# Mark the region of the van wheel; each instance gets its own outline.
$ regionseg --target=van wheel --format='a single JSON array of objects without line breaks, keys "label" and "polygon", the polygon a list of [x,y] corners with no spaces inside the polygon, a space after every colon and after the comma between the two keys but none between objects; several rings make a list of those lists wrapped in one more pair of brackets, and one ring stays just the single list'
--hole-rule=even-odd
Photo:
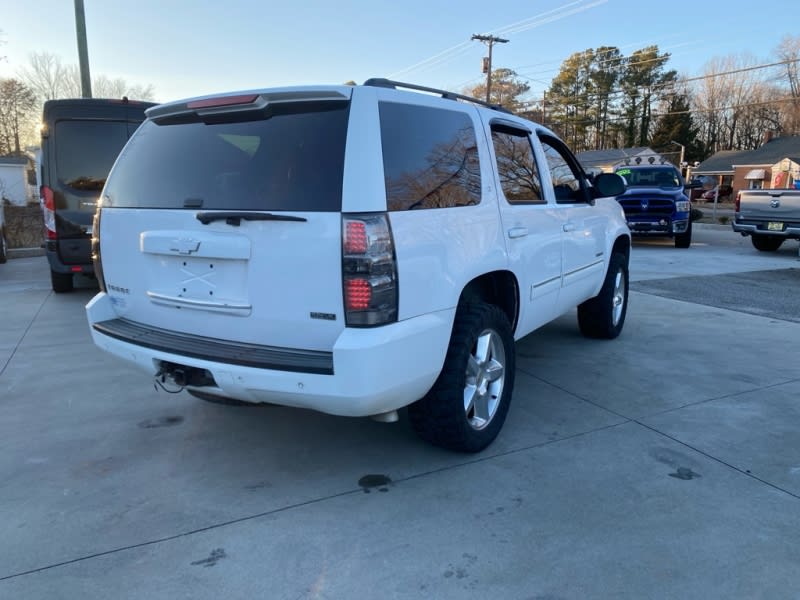
[{"label": "van wheel", "polygon": [[691,243],[692,233],[692,221],[690,220],[687,227],[686,231],[684,233],[676,234],[674,238],[674,247],[682,249],[689,248]]},{"label": "van wheel", "polygon": [[52,290],[56,293],[65,293],[73,290],[73,275],[70,273],[65,274],[56,272],[51,270],[51,278]]},{"label": "van wheel", "polygon": [[612,253],[604,282],[599,294],[578,306],[578,322],[581,333],[586,337],[602,339],[614,339],[621,333],[627,312],[629,275],[627,261],[624,255],[620,253]]},{"label": "van wheel", "polygon": [[504,312],[498,306],[481,303],[469,303],[458,306],[449,346],[442,371],[432,389],[420,400],[409,406],[408,413],[413,428],[421,438],[437,446],[460,452],[479,452],[488,446],[497,436],[504,423],[510,405],[515,376],[515,347],[510,324]]},{"label": "van wheel", "polygon": [[4,228],[0,230],[0,264],[3,264],[7,262],[8,252],[8,248],[7,241]]},{"label": "van wheel", "polygon": [[753,234],[751,238],[752,243],[755,248],[760,251],[765,251],[772,252],[777,251],[784,241],[783,237]]}]

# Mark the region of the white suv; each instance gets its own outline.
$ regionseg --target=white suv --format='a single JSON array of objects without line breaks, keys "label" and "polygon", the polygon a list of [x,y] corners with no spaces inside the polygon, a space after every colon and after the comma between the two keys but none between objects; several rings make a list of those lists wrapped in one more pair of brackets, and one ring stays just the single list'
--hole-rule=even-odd
[{"label": "white suv", "polygon": [[630,234],[616,196],[624,191],[624,179],[608,173],[589,181],[569,149],[548,129],[468,97],[376,78],[360,86],[278,88],[169,103],[147,110],[148,118],[126,145],[108,179],[95,220],[94,258],[101,291],[86,307],[95,344],[140,366],[159,379],[207,400],[282,404],[342,415],[397,420],[397,410],[408,405],[409,419],[422,438],[448,449],[473,452],[484,449],[498,434],[509,408],[515,376],[515,340],[577,306],[580,330],[589,337],[614,338],[620,333],[626,315]]}]

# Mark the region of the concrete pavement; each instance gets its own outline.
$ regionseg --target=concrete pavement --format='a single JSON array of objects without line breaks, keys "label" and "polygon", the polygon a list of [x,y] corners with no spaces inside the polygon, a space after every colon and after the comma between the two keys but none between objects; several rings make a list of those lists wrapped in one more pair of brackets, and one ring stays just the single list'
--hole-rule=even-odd
[{"label": "concrete pavement", "polygon": [[[231,408],[155,391],[145,375],[97,350],[91,343],[82,307],[94,294],[88,281],[72,295],[51,295],[45,258],[16,259],[0,267],[0,505],[4,511],[0,547],[0,598],[551,598],[792,598],[800,594],[797,548],[800,542],[800,363],[790,354],[800,323],[743,312],[660,295],[664,290],[632,291],[625,332],[613,342],[584,340],[571,313],[520,341],[516,389],[508,421],[496,443],[479,456],[456,455],[422,444],[405,421],[392,425],[279,408]],[[632,262],[633,289],[670,278],[798,269],[797,248],[788,244],[776,254],[759,253],[732,232],[700,228],[693,248],[678,251],[661,241],[636,242]]]}]

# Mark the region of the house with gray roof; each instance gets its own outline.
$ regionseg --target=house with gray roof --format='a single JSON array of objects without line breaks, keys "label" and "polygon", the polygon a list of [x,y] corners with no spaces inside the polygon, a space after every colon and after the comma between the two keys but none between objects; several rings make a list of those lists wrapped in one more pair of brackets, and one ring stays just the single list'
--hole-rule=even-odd
[{"label": "house with gray roof", "polygon": [[788,188],[795,187],[796,182],[800,182],[800,136],[787,136],[772,138],[768,137],[764,144],[755,150],[741,151],[720,151],[693,169],[692,176],[710,176],[716,178],[719,184],[728,184],[732,186],[734,194],[743,189],[765,189]]}]

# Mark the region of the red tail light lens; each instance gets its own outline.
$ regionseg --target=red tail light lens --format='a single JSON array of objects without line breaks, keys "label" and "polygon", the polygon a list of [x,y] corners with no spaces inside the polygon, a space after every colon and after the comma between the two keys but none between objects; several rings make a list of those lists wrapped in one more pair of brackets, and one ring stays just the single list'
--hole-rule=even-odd
[{"label": "red tail light lens", "polygon": [[379,326],[397,321],[398,294],[397,287],[397,271],[393,240],[387,213],[370,214],[354,214],[342,216],[342,254],[343,290],[345,309],[345,321],[347,326],[364,327]]},{"label": "red tail light lens", "polygon": [[366,224],[362,221],[349,221],[345,223],[344,250],[345,254],[366,254],[368,247],[368,238],[366,230]]},{"label": "red tail light lens", "polygon": [[372,295],[372,289],[369,281],[365,279],[349,279],[345,281],[345,301],[347,311],[356,311],[365,310],[369,308]]},{"label": "red tail light lens", "polygon": [[100,232],[102,208],[98,206],[93,219],[91,247],[91,253],[94,269],[95,276],[99,285],[100,291],[106,292],[106,288],[104,280],[104,275],[102,265],[100,241]]},{"label": "red tail light lens", "polygon": [[736,213],[740,212],[741,193],[739,192],[738,191],[735,200],[735,204],[734,208]]},{"label": "red tail light lens", "polygon": [[53,240],[57,239],[55,219],[55,211],[53,191],[47,186],[41,186],[40,191],[40,198],[42,203],[44,223],[46,228],[47,239]]}]

